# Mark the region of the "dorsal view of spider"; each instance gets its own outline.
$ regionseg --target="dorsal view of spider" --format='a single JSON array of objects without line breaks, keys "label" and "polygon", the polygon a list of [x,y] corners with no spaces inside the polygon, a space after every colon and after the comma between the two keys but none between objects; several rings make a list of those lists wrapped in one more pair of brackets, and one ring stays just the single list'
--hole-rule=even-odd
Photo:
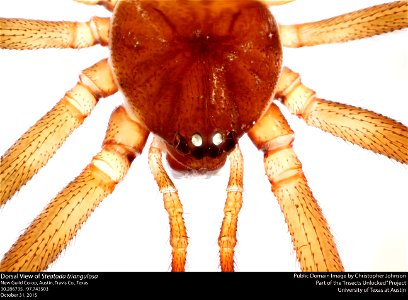
[{"label": "dorsal view of spider", "polygon": [[340,1],[217,0],[115,1],[78,0],[67,1],[36,1],[37,10],[30,9],[30,0],[0,13],[0,80],[2,84],[1,137],[0,189],[1,201],[0,271],[87,270],[204,270],[239,271],[243,270],[362,271],[408,269],[408,225],[406,220],[408,168],[407,47],[408,1],[382,2],[369,0],[347,5]]}]

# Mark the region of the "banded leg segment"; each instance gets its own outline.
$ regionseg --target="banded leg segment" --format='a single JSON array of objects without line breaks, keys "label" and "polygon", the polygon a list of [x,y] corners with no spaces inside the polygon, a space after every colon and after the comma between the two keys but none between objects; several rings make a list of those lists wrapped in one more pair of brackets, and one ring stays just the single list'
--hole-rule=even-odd
[{"label": "banded leg segment", "polygon": [[360,10],[320,21],[301,24],[289,25],[280,25],[281,40],[284,47],[295,47],[312,46],[322,44],[344,42],[364,38],[397,30],[408,27],[408,1],[395,1],[397,2],[387,3]]},{"label": "banded leg segment", "polygon": [[295,1],[293,0],[260,0],[267,5],[273,6],[277,6],[286,4]]},{"label": "banded leg segment", "polygon": [[110,18],[93,17],[87,22],[51,21],[47,21],[23,19],[16,19],[0,18],[0,48],[5,49],[25,50],[34,49],[57,48],[84,48],[99,44],[107,47],[109,39],[109,26]]},{"label": "banded leg segment", "polygon": [[227,197],[224,209],[224,216],[218,242],[220,249],[220,260],[221,270],[224,272],[230,272],[234,271],[234,249],[237,242],[236,234],[237,228],[238,215],[242,205],[243,179],[243,160],[241,151],[238,146],[229,154],[230,166],[230,175],[227,190]]},{"label": "banded leg segment", "polygon": [[162,153],[157,141],[154,140],[149,150],[148,160],[150,169],[159,188],[161,193],[163,194],[163,199],[165,208],[169,216],[170,230],[170,243],[172,247],[172,272],[181,272],[185,271],[186,255],[187,251],[188,239],[185,225],[183,217],[183,208],[176,188],[164,168],[162,161]]},{"label": "banded leg segment", "polygon": [[113,10],[116,4],[119,0],[74,0],[77,2],[89,5],[101,5],[103,6],[110,11],[114,11]]},{"label": "banded leg segment", "polygon": [[277,106],[273,103],[268,111],[255,125],[248,133],[254,144],[265,153],[264,160],[266,174],[272,186],[272,190],[278,201],[285,218],[302,271],[344,271],[343,267],[332,235],[327,222],[309,187],[302,170],[302,166],[293,149],[291,144],[294,138],[293,132]]},{"label": "banded leg segment", "polygon": [[130,118],[123,107],[118,107],[112,115],[101,152],[96,155],[91,162],[78,177],[62,190],[31,224],[6,254],[0,264],[0,272],[13,271],[43,271],[50,265],[67,246],[69,242],[94,210],[105,197],[113,191],[117,183],[121,181],[127,172],[131,163],[137,154],[141,153],[149,133],[141,126]]},{"label": "banded leg segment", "polygon": [[285,67],[283,71],[277,87],[276,97],[281,99],[282,103],[286,106],[291,113],[296,115],[301,118],[309,125],[316,127],[361,147],[386,156],[402,163],[408,164],[408,127],[392,119],[371,111],[352,106],[317,98],[314,91],[303,85],[298,74]]},{"label": "banded leg segment", "polygon": [[4,205],[8,199],[33,177],[49,160],[72,132],[82,124],[84,120],[90,113],[95,106],[100,97],[106,97],[116,92],[117,88],[114,82],[110,68],[106,59],[84,70],[80,76],[79,82],[69,91],[64,96],[55,107],[44,116],[33,126],[1,157],[0,166],[0,180],[1,184],[0,199],[0,206]]}]

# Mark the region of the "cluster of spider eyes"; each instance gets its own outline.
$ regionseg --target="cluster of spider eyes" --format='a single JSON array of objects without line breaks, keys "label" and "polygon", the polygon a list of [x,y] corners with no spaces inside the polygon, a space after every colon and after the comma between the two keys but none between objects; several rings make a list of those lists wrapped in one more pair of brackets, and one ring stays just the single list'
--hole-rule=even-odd
[{"label": "cluster of spider eyes", "polygon": [[174,145],[177,150],[183,154],[190,154],[197,159],[202,159],[205,155],[213,158],[217,157],[224,152],[230,151],[237,144],[237,139],[235,131],[231,131],[226,133],[225,135],[218,131],[216,131],[210,139],[211,141],[210,143],[206,143],[206,142],[201,134],[197,132],[192,135],[190,139],[190,143],[187,142],[186,138],[177,133]]},{"label": "cluster of spider eyes", "polygon": [[[191,138],[191,142],[195,147],[199,147],[202,146],[203,142],[203,138],[202,137],[199,133],[194,133]],[[217,132],[213,135],[212,140],[212,144],[214,144],[216,146],[220,146],[224,140],[224,139],[223,135],[219,132]]]}]

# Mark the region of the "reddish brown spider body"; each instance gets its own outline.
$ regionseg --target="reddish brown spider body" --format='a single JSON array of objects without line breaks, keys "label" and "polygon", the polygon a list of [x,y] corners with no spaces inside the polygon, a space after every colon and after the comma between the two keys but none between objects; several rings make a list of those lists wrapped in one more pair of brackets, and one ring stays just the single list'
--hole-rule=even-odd
[{"label": "reddish brown spider body", "polygon": [[170,157],[169,161],[173,167],[201,170],[211,170],[223,165],[229,152],[233,149],[240,137],[251,128],[268,107],[281,69],[282,53],[277,25],[269,10],[263,3],[248,1],[124,1],[119,3],[113,14],[110,47],[113,70],[120,89],[126,97],[127,106],[132,114],[145,125],[147,129],[164,139]]},{"label": "reddish brown spider body", "polygon": [[87,22],[61,22],[20,19],[0,19],[0,47],[6,49],[78,48],[109,44],[110,56],[83,70],[78,81],[50,111],[33,126],[2,156],[0,171],[2,187],[0,205],[5,203],[44,166],[73,130],[80,126],[102,97],[108,97],[120,90],[125,96],[124,104],[113,110],[101,150],[75,179],[60,192],[31,224],[6,254],[0,264],[0,271],[37,271],[46,269],[65,248],[98,205],[124,177],[135,157],[142,152],[150,132],[155,135],[148,154],[150,169],[162,195],[170,224],[170,244],[172,248],[172,271],[185,270],[188,241],[181,202],[176,188],[162,164],[162,153],[166,154],[172,168],[182,170],[212,170],[220,168],[228,157],[230,161],[230,171],[223,219],[218,240],[221,271],[233,271],[238,215],[242,205],[243,187],[243,160],[237,141],[245,132],[258,149],[264,152],[265,172],[286,221],[301,269],[305,271],[340,271],[344,269],[328,224],[310,189],[299,160],[292,146],[294,134],[275,99],[306,123],[367,149],[403,163],[408,163],[408,128],[400,122],[368,110],[318,98],[315,92],[301,82],[299,74],[282,65],[282,47],[300,47],[359,39],[408,27],[406,2],[398,1],[315,22],[290,25],[277,25],[264,3],[277,4],[290,1],[251,1],[247,0],[225,1],[141,1],[131,0],[117,1],[77,0],[89,4],[102,4],[114,13],[110,18],[93,17]]}]

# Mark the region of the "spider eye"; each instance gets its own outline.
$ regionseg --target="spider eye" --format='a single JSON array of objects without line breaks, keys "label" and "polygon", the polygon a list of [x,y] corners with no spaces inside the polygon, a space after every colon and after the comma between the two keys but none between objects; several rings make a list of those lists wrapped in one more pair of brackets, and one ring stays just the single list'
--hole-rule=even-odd
[{"label": "spider eye", "polygon": [[220,131],[216,131],[211,135],[203,137],[201,134],[197,132],[191,135],[190,141],[183,136],[179,133],[176,133],[174,140],[172,144],[175,149],[181,154],[188,155],[192,155],[194,158],[199,160],[207,156],[212,158],[216,158],[220,156],[223,152],[228,152],[234,148],[238,141],[237,132],[233,130],[228,132],[223,133]]},{"label": "spider eye", "polygon": [[192,156],[197,159],[202,159],[205,155],[206,153],[204,148],[202,147],[198,147],[194,149],[191,152]]},{"label": "spider eye", "polygon": [[219,132],[217,132],[213,135],[212,140],[213,145],[218,146],[222,144],[224,140],[223,135]]},{"label": "spider eye", "polygon": [[201,147],[203,144],[203,140],[201,135],[197,133],[196,133],[192,135],[191,139],[191,143],[196,147]]},{"label": "spider eye", "polygon": [[233,149],[237,143],[236,131],[232,131],[228,133],[226,138],[225,141],[224,151],[228,151]]},{"label": "spider eye", "polygon": [[177,134],[175,138],[175,140],[174,144],[176,149],[182,153],[187,154],[189,153],[189,149],[188,144],[184,137],[179,134]]}]

